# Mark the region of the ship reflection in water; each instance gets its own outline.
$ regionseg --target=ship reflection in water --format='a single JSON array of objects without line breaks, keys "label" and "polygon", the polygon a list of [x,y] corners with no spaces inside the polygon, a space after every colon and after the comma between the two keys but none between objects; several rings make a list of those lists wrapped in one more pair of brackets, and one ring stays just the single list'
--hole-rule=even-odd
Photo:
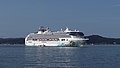
[{"label": "ship reflection in water", "polygon": [[[49,68],[57,68],[61,67],[59,68],[64,67],[70,68],[73,67],[71,68],[79,67],[79,65],[80,61],[78,60],[80,55],[78,51],[76,51],[80,48],[70,47],[27,47],[25,50],[25,56],[26,62],[25,67],[27,68],[31,67],[34,68],[38,67]],[[72,50],[77,49],[74,51]]]}]

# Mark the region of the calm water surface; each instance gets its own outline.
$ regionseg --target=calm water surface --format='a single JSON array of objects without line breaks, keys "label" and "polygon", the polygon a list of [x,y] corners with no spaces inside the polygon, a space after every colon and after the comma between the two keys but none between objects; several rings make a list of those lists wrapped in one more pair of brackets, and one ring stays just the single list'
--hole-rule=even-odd
[{"label": "calm water surface", "polygon": [[119,45],[115,45],[111,46],[112,45],[106,46],[101,45],[97,46],[86,46],[82,48],[78,47],[34,47],[16,46],[12,46],[8,45],[10,46],[0,46],[0,68],[120,68],[120,47]]}]

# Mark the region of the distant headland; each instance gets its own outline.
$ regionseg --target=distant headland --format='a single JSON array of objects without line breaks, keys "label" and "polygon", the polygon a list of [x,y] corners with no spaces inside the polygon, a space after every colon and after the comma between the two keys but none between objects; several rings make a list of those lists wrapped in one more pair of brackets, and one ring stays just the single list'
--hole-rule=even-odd
[{"label": "distant headland", "polygon": [[[92,35],[88,36],[85,36],[85,38],[89,38],[89,40],[87,40],[85,44],[120,44],[120,38],[111,38],[103,37],[99,35]],[[25,38],[0,38],[0,44],[25,44]]]},{"label": "distant headland", "polygon": [[24,40],[26,38],[0,38],[0,44],[24,44],[25,43]]},{"label": "distant headland", "polygon": [[104,37],[97,35],[92,35],[90,36],[85,36],[85,37],[90,39],[87,41],[86,40],[86,44],[120,44],[120,38],[110,38]]}]

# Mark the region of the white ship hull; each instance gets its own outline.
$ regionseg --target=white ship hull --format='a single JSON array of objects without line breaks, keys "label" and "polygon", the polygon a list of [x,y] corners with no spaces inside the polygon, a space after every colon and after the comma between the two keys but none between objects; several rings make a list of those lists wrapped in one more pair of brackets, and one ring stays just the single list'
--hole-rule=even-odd
[{"label": "white ship hull", "polygon": [[[80,34],[80,32],[78,31],[71,31],[67,29],[66,31],[52,32],[41,30],[43,31],[39,31],[36,33],[30,33],[25,39],[25,45],[28,46],[79,46],[83,45],[83,42],[88,39],[84,39],[83,36],[76,36],[76,34]],[[82,33],[81,35],[83,35]]]},{"label": "white ship hull", "polygon": [[71,38],[67,39],[70,41],[27,41],[26,40],[25,45],[30,46],[79,46],[83,45],[84,41],[88,39],[81,39],[83,38],[79,39],[80,38],[75,39],[75,38],[71,40]]}]

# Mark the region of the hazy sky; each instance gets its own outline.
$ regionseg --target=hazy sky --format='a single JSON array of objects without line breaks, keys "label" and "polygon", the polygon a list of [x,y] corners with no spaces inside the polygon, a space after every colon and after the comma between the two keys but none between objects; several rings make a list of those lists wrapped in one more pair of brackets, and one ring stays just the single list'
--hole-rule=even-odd
[{"label": "hazy sky", "polygon": [[61,28],[68,27],[72,29],[77,29],[83,32],[84,32],[85,35],[90,35],[95,34],[107,37],[119,37],[120,39],[120,0],[0,0],[0,37],[24,37],[28,34],[30,33],[38,30],[39,26],[47,26],[51,28],[51,30],[57,30]]}]

